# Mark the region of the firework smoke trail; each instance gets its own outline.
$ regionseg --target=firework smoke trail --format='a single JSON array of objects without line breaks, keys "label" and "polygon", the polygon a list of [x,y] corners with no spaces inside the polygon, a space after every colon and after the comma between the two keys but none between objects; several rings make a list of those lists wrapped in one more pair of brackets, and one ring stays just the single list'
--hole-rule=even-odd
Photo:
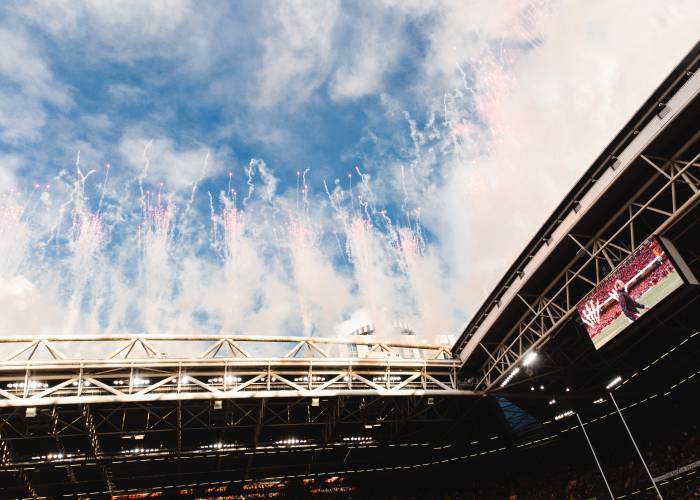
[{"label": "firework smoke trail", "polygon": [[439,265],[427,258],[425,243],[419,233],[408,228],[402,228],[398,231],[399,235],[401,256],[412,296],[415,302],[415,316],[414,321],[418,321],[417,327],[423,335],[434,339],[437,335],[445,333],[450,325],[450,318],[448,309],[445,303],[435,299],[440,296],[439,285],[436,285],[435,277],[439,275]]},{"label": "firework smoke trail", "polygon": [[374,199],[374,195],[370,187],[368,175],[364,174],[360,171],[359,167],[355,166],[355,169],[360,177],[361,181],[361,191],[358,185],[358,204],[361,211],[364,211],[365,217],[369,220],[373,219],[370,211],[374,214],[375,210],[372,204]]},{"label": "firework smoke trail", "polygon": [[[297,178],[296,211],[293,197],[282,198],[276,193],[277,179],[262,160],[252,159],[248,165],[247,196],[239,210],[231,172],[218,197],[207,191],[210,228],[209,248],[200,247],[202,239],[181,237],[186,211],[175,205],[178,194],[164,192],[162,183],[152,183],[149,179],[151,140],[143,148],[143,166],[124,184],[132,187],[133,201],[126,196],[117,197],[117,207],[134,205],[142,210],[124,210],[118,218],[110,215],[115,178],[108,168],[99,183],[89,183],[94,170],[84,171],[79,152],[75,164],[75,179],[66,186],[68,199],[45,207],[50,218],[58,210],[60,220],[54,235],[61,248],[54,257],[46,256],[49,269],[27,277],[30,287],[36,285],[45,298],[60,309],[56,324],[63,331],[116,331],[177,332],[189,325],[231,333],[249,333],[251,322],[266,316],[274,317],[270,325],[299,324],[304,335],[328,335],[341,321],[361,309],[369,309],[371,321],[384,332],[389,332],[394,321],[412,319],[404,305],[405,276],[397,276],[399,235],[386,210],[377,210],[370,176],[354,166],[360,181],[353,184],[351,171],[346,191],[338,179],[332,192],[326,182],[322,183],[337,224],[320,224],[309,186],[309,169],[300,169]],[[16,236],[0,242],[0,274],[14,276],[31,251],[31,234],[23,220],[29,208],[25,197],[6,198],[2,204],[0,236],[10,233]],[[196,212],[197,183],[181,195],[183,204]],[[327,256],[321,245],[332,233],[339,251]],[[221,258],[221,263],[198,256],[199,251],[215,250]],[[350,264],[339,269],[332,264],[338,254]],[[121,265],[102,267],[109,255]],[[277,280],[276,289],[269,289],[269,281]],[[9,254],[19,256],[13,261],[3,257]],[[289,305],[276,313],[281,301]],[[18,235],[25,230],[25,244]],[[56,290],[44,290],[57,282]],[[31,200],[40,188],[35,185]],[[7,247],[11,244],[26,250]]]},{"label": "firework smoke trail", "polygon": [[85,185],[84,178],[77,180],[78,188],[74,195],[75,204],[70,238],[68,246],[71,254],[69,265],[72,281],[70,285],[72,292],[65,325],[66,331],[73,331],[78,324],[81,315],[82,303],[86,293],[86,289],[92,277],[96,275],[96,267],[99,261],[101,251],[105,242],[105,232],[100,215],[91,213],[87,207],[85,197]]},{"label": "firework smoke trail", "polygon": [[[141,273],[143,281],[145,300],[139,301],[142,307],[144,326],[146,331],[153,332],[161,331],[165,317],[169,311],[168,305],[171,301],[173,281],[175,277],[170,262],[171,246],[176,217],[176,206],[170,202],[164,204],[152,205],[147,200],[140,230],[141,252],[142,250]],[[147,199],[150,200],[150,192],[147,191]]]},{"label": "firework smoke trail", "polygon": [[189,226],[188,222],[189,220],[189,216],[194,200],[195,194],[197,190],[199,184],[206,176],[208,168],[208,164],[210,156],[210,152],[208,149],[203,161],[202,168],[199,177],[195,181],[192,186],[189,200],[186,206],[183,218],[185,225]]},{"label": "firework smoke trail", "polygon": [[215,218],[221,227],[221,240],[215,243],[223,262],[221,295],[225,305],[220,309],[222,329],[227,334],[245,331],[244,320],[250,312],[257,297],[260,284],[254,281],[258,278],[252,273],[260,266],[254,243],[247,236],[247,227],[245,214],[237,208],[235,191],[231,191],[230,196],[222,194],[220,201],[223,206],[220,215]]},{"label": "firework smoke trail", "polygon": [[461,76],[462,80],[462,85],[465,90],[473,95],[475,94],[475,92],[473,88],[468,85],[467,77],[466,73],[462,67],[459,63],[460,62],[455,62],[456,67],[458,70]]},{"label": "firework smoke trail", "polygon": [[24,207],[18,201],[19,195],[12,190],[0,203],[0,280],[10,279],[19,273],[22,265],[28,255],[30,243],[30,231],[23,220],[25,212]]},{"label": "firework smoke trail", "polygon": [[300,179],[301,173],[298,169],[296,172],[296,209],[299,210],[300,200]]},{"label": "firework smoke trail", "polygon": [[[37,192],[39,192],[41,186],[39,183],[35,183],[31,192],[24,206],[24,212],[27,219],[34,212],[37,206],[41,199],[41,195],[39,196],[35,196]],[[47,191],[49,188],[48,184],[43,191]]]},{"label": "firework smoke trail", "polygon": [[352,179],[352,172],[350,172],[346,175],[348,175],[349,186],[349,190],[351,205],[351,209],[354,213],[354,197]]},{"label": "firework smoke trail", "polygon": [[[99,215],[91,213],[87,206],[85,196],[85,184],[82,178],[77,182],[78,188],[74,196],[75,202],[75,207],[73,211],[72,233],[69,247],[72,254],[71,263],[71,267],[76,274],[81,275],[91,271],[90,267],[93,260],[103,245],[105,236],[102,222]],[[87,278],[80,278],[80,283],[81,281]]]},{"label": "firework smoke trail", "polygon": [[[209,219],[211,224],[210,241],[212,248],[217,249],[218,229],[217,221],[218,221],[217,215],[215,211],[214,204],[214,200],[212,195],[210,191],[207,191],[208,198],[209,202]],[[223,260],[223,256],[219,250],[218,253]],[[222,197],[225,197],[226,195],[222,193]]]},{"label": "firework smoke trail", "polygon": [[243,201],[243,205],[246,206],[252,195],[254,191],[255,187],[253,180],[253,176],[255,171],[255,167],[256,163],[252,159],[248,165],[246,169],[247,179],[248,192]]},{"label": "firework smoke trail", "polygon": [[97,210],[97,214],[100,214],[102,207],[106,189],[109,178],[109,174],[111,169],[111,166],[108,162],[105,166],[105,178],[103,182],[99,201]]},{"label": "firework smoke trail", "polygon": [[0,198],[0,304],[2,304],[2,314],[0,314],[0,334],[11,335],[30,331],[37,325],[42,331],[46,329],[45,318],[50,317],[50,311],[45,309],[34,315],[30,309],[34,298],[38,295],[36,288],[32,282],[26,278],[25,273],[30,272],[34,264],[32,257],[32,229],[26,219],[25,204],[21,194],[13,189],[8,193]]},{"label": "firework smoke trail", "polygon": [[377,236],[377,231],[369,221],[355,215],[348,225],[347,248],[350,260],[354,267],[355,278],[362,304],[368,309],[370,317],[380,335],[385,335],[391,331],[391,325],[397,318],[397,311],[401,309],[400,294],[391,269],[391,263],[388,259],[381,242],[384,239]]},{"label": "firework smoke trail", "polygon": [[[313,218],[309,198],[309,188],[304,174],[302,180],[302,209],[288,214],[288,249],[302,329],[303,333],[308,336],[325,335],[334,330],[334,327],[353,301],[350,291],[351,283],[349,277],[339,275],[328,256],[323,251],[321,244],[324,232]],[[339,247],[339,254],[345,256],[334,228],[333,232]]]},{"label": "firework smoke trail", "polygon": [[296,286],[299,307],[302,323],[303,332],[305,336],[313,336],[319,325],[320,317],[323,313],[323,299],[319,300],[318,291],[323,275],[332,270],[324,268],[324,259],[317,246],[318,234],[314,231],[310,216],[309,189],[307,180],[308,168],[301,173],[301,184],[297,194],[297,211],[288,215],[289,250],[291,255],[292,272]]},{"label": "firework smoke trail", "polygon": [[312,243],[308,225],[306,223],[305,218],[298,214],[292,217],[289,230],[290,236],[290,250],[292,258],[292,265],[294,278],[297,286],[297,294],[304,336],[313,336],[314,319],[308,294],[309,290],[315,285],[309,282],[309,278],[313,276],[313,269],[317,262],[313,254]]},{"label": "firework smoke trail", "polygon": [[[323,180],[323,184],[325,192],[329,200],[329,202],[336,215],[340,214],[339,213],[339,208],[333,196],[330,192],[328,188],[327,184],[325,180]],[[348,262],[343,247],[340,242],[337,229],[333,226],[332,232],[336,241],[339,253],[343,256],[345,262]]]},{"label": "firework smoke trail", "polygon": [[241,238],[243,237],[244,227],[243,215],[238,210],[235,205],[231,203],[227,203],[222,212],[221,218],[221,222],[223,229],[223,257],[228,264],[238,262],[240,256]]},{"label": "firework smoke trail", "polygon": [[77,150],[75,166],[77,179],[73,184],[73,188],[68,199],[59,207],[57,218],[55,224],[51,227],[49,238],[45,241],[45,245],[47,245],[53,241],[55,242],[55,255],[58,256],[59,252],[59,244],[61,225],[67,209],[70,205],[76,203],[76,196],[81,185],[95,170],[89,171],[87,175],[83,175],[80,166],[80,150]]},{"label": "firework smoke trail", "polygon": [[265,202],[262,206],[262,214],[267,226],[271,228],[272,233],[275,243],[275,248],[278,254],[282,251],[282,245],[279,238],[277,217],[278,213],[278,209],[275,195],[276,195],[278,180],[272,171],[263,160],[257,159],[250,160],[258,173],[262,182],[262,192],[261,199]]},{"label": "firework smoke trail", "polygon": [[153,139],[150,139],[145,146],[142,155],[144,161],[144,165],[141,173],[137,178],[142,205],[142,207],[145,211],[146,202],[144,194],[143,186],[143,182],[147,175],[150,167],[150,159],[148,155],[150,149],[153,143]]},{"label": "firework smoke trail", "polygon": [[309,187],[306,180],[306,177],[310,169],[308,168],[303,171],[302,178],[302,184],[303,188],[302,197],[304,210],[308,215],[309,207],[309,197],[308,199],[309,191]]},{"label": "firework smoke trail", "polygon": [[409,225],[411,224],[410,215],[407,211],[407,206],[409,197],[406,185],[405,170],[404,166],[402,163],[400,167],[401,173],[401,182],[403,194],[404,196],[402,200],[401,209],[403,213],[407,216],[407,221]]}]

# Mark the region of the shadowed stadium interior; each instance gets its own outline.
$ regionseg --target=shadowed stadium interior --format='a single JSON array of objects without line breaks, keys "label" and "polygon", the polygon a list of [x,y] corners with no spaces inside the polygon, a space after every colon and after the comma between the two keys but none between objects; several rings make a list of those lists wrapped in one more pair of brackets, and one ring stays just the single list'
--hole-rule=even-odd
[{"label": "shadowed stadium interior", "polygon": [[[695,47],[609,144],[518,257],[453,346],[354,338],[341,342],[292,338],[266,339],[191,335],[192,348],[172,349],[171,337],[118,335],[79,339],[7,337],[0,372],[0,498],[307,498],[609,498],[649,498],[682,498],[699,487],[697,415],[700,287],[687,283],[663,298],[597,351],[575,307],[652,235],[670,241],[691,275],[700,276],[700,45]],[[252,345],[273,341],[283,346],[287,356],[264,356]],[[624,426],[628,426],[650,470],[647,474]],[[83,345],[71,354],[69,342]],[[606,474],[607,487],[595,460]]]}]

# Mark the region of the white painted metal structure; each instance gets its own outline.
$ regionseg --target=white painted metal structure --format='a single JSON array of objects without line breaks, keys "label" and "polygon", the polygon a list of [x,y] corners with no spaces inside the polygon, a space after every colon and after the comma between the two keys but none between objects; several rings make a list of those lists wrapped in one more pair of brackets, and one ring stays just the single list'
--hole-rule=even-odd
[{"label": "white painted metal structure", "polygon": [[[474,395],[473,391],[459,390],[456,373],[460,363],[451,356],[450,346],[415,342],[390,341],[357,337],[342,339],[266,336],[175,335],[120,334],[116,335],[70,335],[0,337],[0,407],[31,407],[61,404],[162,401],[173,400],[340,396]],[[423,359],[403,359],[395,356],[356,358],[332,355],[334,351],[350,352],[349,345],[361,346],[373,353],[395,354],[407,349],[423,353]],[[287,354],[268,355],[270,350]]]}]

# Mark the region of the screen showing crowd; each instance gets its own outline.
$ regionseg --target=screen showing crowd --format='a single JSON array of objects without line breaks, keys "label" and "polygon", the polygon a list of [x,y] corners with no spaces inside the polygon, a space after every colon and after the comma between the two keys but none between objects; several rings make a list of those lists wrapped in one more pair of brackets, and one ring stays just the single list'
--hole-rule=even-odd
[{"label": "screen showing crowd", "polygon": [[600,284],[579,303],[578,312],[596,349],[600,348],[636,321],[664,298],[683,284],[683,279],[656,237],[647,240]]}]

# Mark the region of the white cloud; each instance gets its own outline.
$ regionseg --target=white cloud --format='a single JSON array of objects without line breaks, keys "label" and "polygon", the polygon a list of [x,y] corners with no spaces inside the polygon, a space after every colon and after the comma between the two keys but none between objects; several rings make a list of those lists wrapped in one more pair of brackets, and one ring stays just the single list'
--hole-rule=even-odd
[{"label": "white cloud", "polygon": [[185,21],[190,20],[194,12],[190,0],[165,0],[154,2],[143,0],[122,0],[106,2],[99,0],[58,0],[48,3],[37,1],[23,2],[15,8],[19,15],[54,35],[71,39],[84,39],[88,33],[92,43],[83,49],[98,48],[102,55],[118,60],[127,61],[152,55],[158,44],[172,39]]},{"label": "white cloud", "polygon": [[12,154],[0,154],[0,185],[4,191],[15,186],[16,176],[21,167],[24,163],[23,159],[20,156]]},{"label": "white cloud", "polygon": [[108,85],[108,92],[113,99],[122,102],[134,102],[145,94],[145,90],[137,86],[117,83]]},{"label": "white cloud", "polygon": [[39,130],[46,124],[46,113],[40,102],[35,99],[11,92],[5,92],[0,90],[0,138],[7,143],[14,143],[26,139],[30,139],[38,137]]},{"label": "white cloud", "polygon": [[56,319],[60,317],[60,313],[53,303],[46,301],[44,296],[31,281],[21,275],[6,279],[0,274],[0,302],[3,306],[3,312],[0,316],[0,335],[14,335],[48,333],[56,333]]},{"label": "white cloud", "polygon": [[332,67],[333,45],[333,29],[339,15],[339,4],[336,0],[308,3],[296,0],[291,2],[273,3],[269,8],[272,12],[272,24],[267,35],[262,41],[264,52],[261,68],[257,76],[259,87],[258,102],[264,106],[272,106],[284,100],[288,105],[304,101],[325,82]]},{"label": "white cloud", "polygon": [[109,129],[112,125],[112,122],[109,116],[103,113],[96,114],[87,114],[80,117],[81,121],[88,127],[92,129],[99,130]]},{"label": "white cloud", "polygon": [[170,138],[163,136],[149,137],[131,129],[124,135],[119,146],[119,152],[137,175],[147,182],[157,185],[163,183],[165,190],[180,190],[190,187],[199,180],[221,171],[227,156],[224,151],[212,151],[205,146],[196,146],[192,148],[181,148]]},{"label": "white cloud", "polygon": [[337,69],[333,76],[330,92],[333,99],[355,99],[376,93],[381,90],[385,74],[394,68],[405,44],[403,29],[405,29],[404,16],[397,16],[395,10],[375,7],[348,21],[352,35],[349,44],[345,47]]},{"label": "white cloud", "polygon": [[11,144],[21,140],[36,138],[39,131],[46,122],[45,104],[55,105],[65,110],[72,105],[72,98],[67,88],[56,81],[38,46],[34,42],[23,30],[12,31],[5,28],[0,28],[0,45],[2,52],[0,59],[0,139]]},{"label": "white cloud", "polygon": [[28,35],[21,31],[14,32],[0,27],[0,47],[2,47],[2,56],[0,60],[0,75],[4,81],[11,82],[19,87],[24,95],[42,100],[65,108],[71,104],[71,98],[66,88],[56,82],[51,71],[37,47]]}]

